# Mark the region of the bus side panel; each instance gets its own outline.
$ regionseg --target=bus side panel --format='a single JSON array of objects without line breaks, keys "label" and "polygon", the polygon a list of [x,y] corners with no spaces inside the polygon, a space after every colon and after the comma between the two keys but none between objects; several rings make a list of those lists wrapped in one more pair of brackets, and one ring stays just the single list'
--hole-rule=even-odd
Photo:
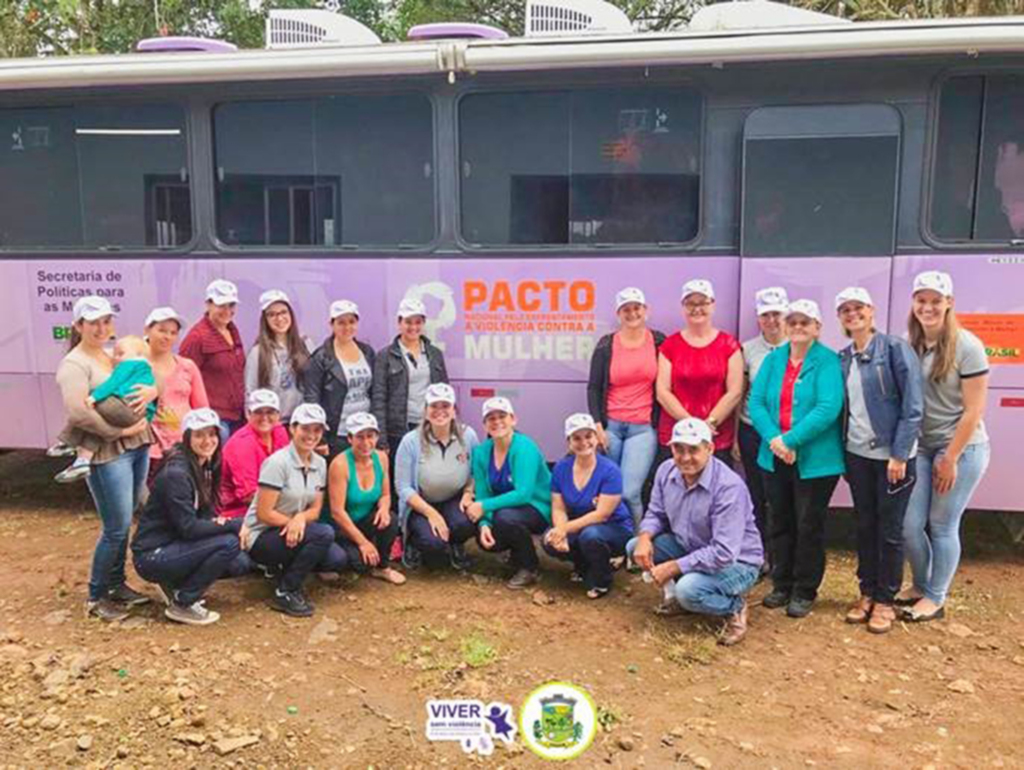
[{"label": "bus side panel", "polygon": [[578,382],[585,387],[591,351],[598,338],[617,328],[614,300],[618,290],[632,285],[645,291],[649,310],[648,326],[670,333],[681,328],[680,291],[683,282],[697,277],[713,281],[716,291],[715,323],[725,330],[735,334],[739,269],[737,257],[682,257],[600,256],[568,258],[533,254],[515,258],[457,258],[433,260],[395,260],[388,263],[386,281],[373,287],[392,314],[403,297],[421,298],[428,307],[428,336],[444,345],[450,374],[455,378],[476,380]]},{"label": "bus side panel", "polygon": [[[5,404],[5,413],[2,430],[2,446],[8,448],[31,448],[45,446],[48,438],[48,425],[44,415],[44,404],[39,378],[32,374],[6,374],[0,374],[0,403]],[[57,405],[60,409],[59,396]]]},{"label": "bus side panel", "polygon": [[[35,343],[35,372],[53,374],[67,350],[65,334],[72,321],[72,307],[79,296],[95,293],[108,298],[118,315],[115,321],[117,335],[142,334],[144,319],[154,307],[170,305],[183,315],[191,326],[204,312],[204,291],[209,281],[223,276],[223,263],[219,260],[167,258],[159,260],[100,260],[84,257],[79,259],[43,260],[29,264],[27,287],[31,302],[22,317],[30,322]],[[240,312],[242,316],[259,313],[255,297],[244,297]],[[23,278],[20,287],[27,285]]]},{"label": "bus side panel", "polygon": [[51,301],[37,296],[38,288],[33,284],[29,289],[29,270],[34,266],[21,260],[0,261],[0,305],[5,311],[5,327],[0,337],[0,372],[27,374],[36,371],[36,351],[39,344],[49,344],[48,338],[35,335],[30,312],[32,305]]},{"label": "bus side panel", "polygon": [[1024,389],[990,388],[984,421],[991,443],[991,461],[988,469],[970,504],[970,508],[1011,511],[1021,511],[1024,507],[1022,503],[1021,456],[1020,450],[1021,438],[1024,434]]},{"label": "bus side panel", "polygon": [[971,502],[971,507],[1001,510],[1021,510],[1020,458],[1017,449],[1024,431],[1024,264],[1024,258],[1016,255],[937,255],[903,256],[895,258],[892,299],[894,332],[905,332],[914,276],[925,270],[943,270],[953,277],[956,311],[961,324],[979,336],[987,348],[991,369],[985,424],[990,437],[992,457],[988,471]]}]

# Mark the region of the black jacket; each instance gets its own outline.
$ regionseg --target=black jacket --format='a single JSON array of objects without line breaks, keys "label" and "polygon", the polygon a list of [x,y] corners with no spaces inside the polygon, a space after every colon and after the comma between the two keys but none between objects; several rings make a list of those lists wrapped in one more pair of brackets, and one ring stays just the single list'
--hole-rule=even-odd
[{"label": "black jacket", "polygon": [[[344,370],[334,351],[333,336],[331,336],[311,355],[304,370],[303,377],[303,393],[305,402],[318,404],[326,411],[328,436],[337,436],[340,418],[348,388]],[[375,369],[375,351],[367,344],[357,340],[356,343],[366,360],[372,373]]]},{"label": "black jacket", "polygon": [[177,541],[192,541],[236,531],[238,526],[216,524],[212,508],[197,509],[197,490],[192,478],[187,458],[178,453],[166,458],[154,480],[151,493],[140,515],[137,529],[132,542],[132,552],[147,552]]},{"label": "black jacket", "polygon": [[[592,354],[587,392],[588,400],[588,408],[592,417],[600,424],[606,427],[608,422],[607,409],[607,397],[609,385],[613,346],[613,332],[602,337],[598,342]],[[660,408],[655,397],[652,408],[652,426],[657,427],[660,413]],[[654,338],[656,353],[666,338],[664,334],[655,330],[651,330]]]},{"label": "black jacket", "polygon": [[[407,408],[409,379],[407,367],[403,359],[398,335],[392,343],[378,352],[374,373],[372,393],[372,411],[382,430],[382,444],[395,437],[401,437],[408,431]],[[422,353],[427,358],[430,374],[430,384],[449,381],[443,354],[425,336],[420,338]]]}]

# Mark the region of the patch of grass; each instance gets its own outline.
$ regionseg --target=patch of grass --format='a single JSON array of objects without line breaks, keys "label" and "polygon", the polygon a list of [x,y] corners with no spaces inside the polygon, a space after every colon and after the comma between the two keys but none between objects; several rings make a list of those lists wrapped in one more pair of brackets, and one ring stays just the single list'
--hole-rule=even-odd
[{"label": "patch of grass", "polygon": [[482,668],[495,662],[498,657],[497,649],[490,640],[478,632],[474,632],[462,638],[460,645],[462,661],[472,668]]},{"label": "patch of grass", "polygon": [[407,613],[423,609],[424,605],[420,603],[412,601],[398,603],[394,606],[393,611],[399,613]]},{"label": "patch of grass", "polygon": [[609,732],[618,724],[625,722],[625,716],[623,712],[614,705],[609,704],[598,706],[597,713],[597,721],[599,725],[604,732]]},{"label": "patch of grass", "polygon": [[444,642],[450,637],[451,633],[447,628],[435,628],[427,624],[420,626],[419,633],[424,636],[439,642]]},{"label": "patch of grass", "polygon": [[647,628],[645,636],[656,644],[660,649],[661,657],[684,668],[688,668],[695,665],[710,665],[716,658],[718,654],[717,640],[714,629],[702,622],[691,627],[667,629],[656,623],[650,623]]}]

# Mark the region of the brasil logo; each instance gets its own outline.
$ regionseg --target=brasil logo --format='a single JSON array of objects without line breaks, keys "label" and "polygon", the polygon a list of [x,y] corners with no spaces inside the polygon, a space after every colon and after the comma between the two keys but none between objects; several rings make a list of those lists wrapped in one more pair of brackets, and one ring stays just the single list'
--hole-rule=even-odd
[{"label": "brasil logo", "polygon": [[587,691],[572,684],[561,682],[548,682],[535,690],[527,696],[520,711],[520,734],[527,746],[540,757],[553,760],[564,760],[578,757],[589,747],[597,732],[596,708]]}]

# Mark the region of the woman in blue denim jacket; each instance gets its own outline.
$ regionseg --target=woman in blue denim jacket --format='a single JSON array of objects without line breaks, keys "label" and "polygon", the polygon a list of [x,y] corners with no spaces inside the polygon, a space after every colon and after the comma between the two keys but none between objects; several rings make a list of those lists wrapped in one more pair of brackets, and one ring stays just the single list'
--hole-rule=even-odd
[{"label": "woman in blue denim jacket", "polygon": [[836,296],[836,309],[844,332],[853,342],[839,353],[847,395],[843,426],[846,455],[846,475],[852,494],[857,517],[858,574],[861,598],[845,617],[847,623],[866,623],[873,634],[889,632],[895,619],[894,599],[901,586],[903,567],[903,521],[916,478],[913,461],[923,413],[922,378],[918,359],[906,340],[875,331],[873,302],[867,289],[849,286]]}]

